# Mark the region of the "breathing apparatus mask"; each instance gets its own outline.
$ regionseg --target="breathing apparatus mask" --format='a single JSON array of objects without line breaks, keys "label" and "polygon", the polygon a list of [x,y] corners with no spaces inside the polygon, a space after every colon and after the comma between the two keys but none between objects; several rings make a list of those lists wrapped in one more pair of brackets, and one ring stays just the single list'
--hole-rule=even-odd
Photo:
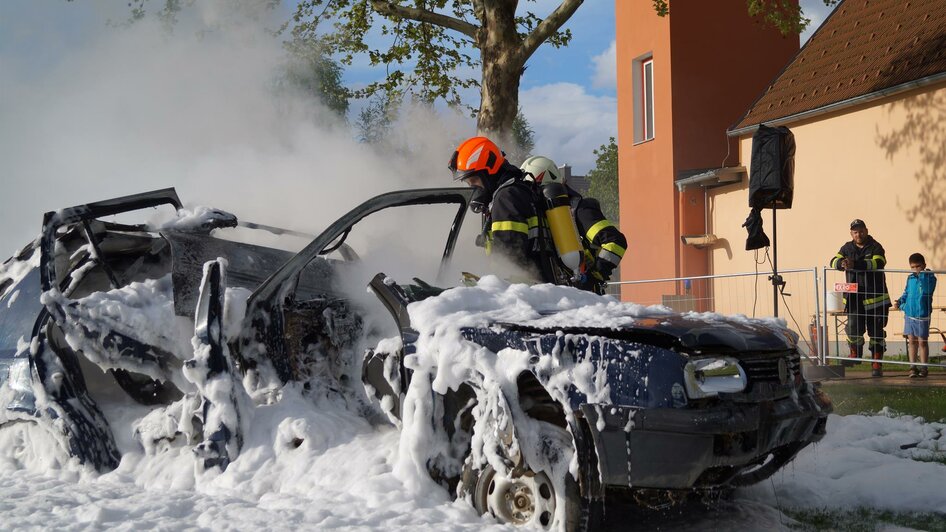
[{"label": "breathing apparatus mask", "polygon": [[496,187],[497,176],[491,176],[487,173],[482,171],[470,172],[467,175],[456,178],[474,189],[469,205],[470,210],[478,215],[486,212],[492,200]]},{"label": "breathing apparatus mask", "polygon": [[488,176],[482,176],[479,180],[480,184],[470,184],[474,190],[470,200],[469,207],[472,212],[477,214],[481,214],[487,211],[488,207],[492,200],[494,191],[492,184],[493,179]]}]

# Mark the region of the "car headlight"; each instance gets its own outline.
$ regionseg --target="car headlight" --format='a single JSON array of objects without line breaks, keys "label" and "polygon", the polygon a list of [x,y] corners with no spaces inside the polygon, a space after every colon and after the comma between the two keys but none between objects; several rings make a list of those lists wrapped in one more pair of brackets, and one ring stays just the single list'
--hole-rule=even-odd
[{"label": "car headlight", "polygon": [[734,393],[743,391],[747,384],[747,378],[737,359],[726,357],[708,358],[690,360],[685,367],[685,382],[687,394],[690,398],[701,398],[715,396],[719,393]]}]

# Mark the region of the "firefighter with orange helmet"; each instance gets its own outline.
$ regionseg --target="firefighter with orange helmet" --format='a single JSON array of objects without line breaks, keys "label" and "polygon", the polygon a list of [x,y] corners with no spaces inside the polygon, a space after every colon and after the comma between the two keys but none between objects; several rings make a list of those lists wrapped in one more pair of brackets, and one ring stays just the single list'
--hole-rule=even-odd
[{"label": "firefighter with orange helmet", "polygon": [[574,284],[580,288],[603,293],[601,285],[610,278],[613,271],[617,268],[625,253],[627,245],[625,235],[603,214],[599,202],[593,198],[586,198],[570,187],[556,164],[549,157],[539,156],[531,156],[524,161],[521,168],[527,178],[531,178],[546,191],[553,187],[560,187],[567,199],[584,251],[585,256],[580,268],[579,280]]},{"label": "firefighter with orange helmet", "polygon": [[483,233],[478,240],[486,249],[488,254],[496,253],[504,256],[539,280],[546,282],[557,282],[548,259],[549,252],[540,238],[538,190],[533,182],[525,180],[521,170],[507,161],[503,153],[496,144],[486,137],[472,137],[462,142],[455,150],[448,165],[455,181],[461,181],[475,189],[469,205],[472,211],[483,215]]}]

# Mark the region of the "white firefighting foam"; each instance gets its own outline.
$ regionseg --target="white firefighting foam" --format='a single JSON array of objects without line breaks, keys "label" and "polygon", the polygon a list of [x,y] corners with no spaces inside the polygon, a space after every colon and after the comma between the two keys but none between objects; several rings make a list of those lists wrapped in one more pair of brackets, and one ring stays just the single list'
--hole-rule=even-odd
[{"label": "white firefighting foam", "polygon": [[[339,394],[306,393],[293,383],[278,391],[278,402],[258,405],[246,426],[243,450],[224,472],[197,472],[191,443],[182,438],[145,449],[133,435],[146,424],[147,407],[131,406],[114,395],[97,397],[112,426],[123,457],[117,470],[99,475],[64,458],[61,449],[26,426],[0,432],[0,447],[19,453],[0,460],[0,519],[24,528],[145,527],[317,528],[414,529],[421,525],[439,529],[474,530],[502,528],[427,479],[417,457],[436,456],[418,401],[408,401],[403,429],[369,423]],[[946,511],[946,494],[940,489],[946,470],[943,464],[915,461],[946,451],[945,425],[916,418],[879,416],[830,416],[826,440],[803,451],[796,460],[765,484],[737,492],[737,499],[702,527],[784,527],[793,522],[774,507],[845,508],[860,506],[903,511]],[[492,355],[456,337],[456,325],[479,325],[495,319],[556,320],[568,313],[579,317],[596,305],[608,308],[612,314],[599,314],[598,326],[618,326],[645,309],[559,287],[514,285],[487,276],[476,287],[458,288],[409,307],[422,335],[410,364],[425,385],[413,387],[409,395],[419,396],[428,388],[443,391],[477,372],[485,390],[503,390],[526,363],[525,354],[511,350]],[[134,287],[107,296],[114,310],[133,312],[134,304],[116,305],[124,292],[131,301],[141,295]],[[607,394],[590,373],[581,377],[590,393]],[[583,375],[578,367],[563,369],[561,375]],[[151,326],[158,329],[174,326],[157,318]],[[486,454],[481,437],[473,447]],[[387,340],[387,349],[399,347],[397,340]],[[898,488],[877,490],[881,484]]]}]

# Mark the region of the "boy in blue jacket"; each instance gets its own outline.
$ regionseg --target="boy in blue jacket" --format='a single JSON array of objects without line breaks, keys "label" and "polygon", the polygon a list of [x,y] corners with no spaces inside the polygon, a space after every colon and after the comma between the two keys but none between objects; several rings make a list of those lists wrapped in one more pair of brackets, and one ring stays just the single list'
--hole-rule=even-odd
[{"label": "boy in blue jacket", "polygon": [[[934,274],[926,268],[925,258],[919,253],[913,253],[909,258],[910,269],[914,271],[908,277],[903,295],[892,304],[894,309],[901,308],[904,313],[904,333],[908,339],[908,355],[911,363],[916,363],[918,353],[920,363],[927,364],[929,355],[928,339],[932,309],[932,298],[936,285],[936,279]],[[928,373],[928,367],[924,365],[919,368],[911,365],[909,378],[926,377]]]}]

